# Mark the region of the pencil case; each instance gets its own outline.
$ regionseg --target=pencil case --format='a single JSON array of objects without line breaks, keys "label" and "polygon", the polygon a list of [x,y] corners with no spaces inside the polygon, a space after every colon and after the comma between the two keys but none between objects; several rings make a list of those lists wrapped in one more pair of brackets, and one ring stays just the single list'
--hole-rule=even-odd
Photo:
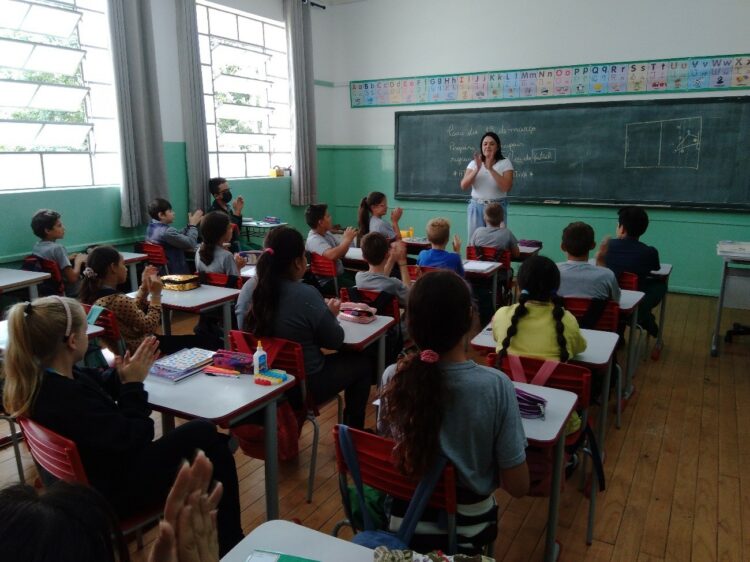
[{"label": "pencil case", "polygon": [[236,370],[245,373],[253,373],[253,359],[252,355],[244,353],[219,349],[215,354],[213,360],[213,364],[218,367]]}]

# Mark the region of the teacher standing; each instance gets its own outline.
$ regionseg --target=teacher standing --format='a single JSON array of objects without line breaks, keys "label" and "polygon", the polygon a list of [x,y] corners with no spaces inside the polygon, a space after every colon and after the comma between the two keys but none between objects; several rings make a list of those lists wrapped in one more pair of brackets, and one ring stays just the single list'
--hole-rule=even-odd
[{"label": "teacher standing", "polygon": [[468,165],[460,184],[462,191],[471,188],[471,199],[468,206],[468,241],[479,226],[486,226],[484,218],[484,205],[494,202],[500,203],[503,207],[505,225],[508,221],[507,208],[507,195],[512,187],[514,174],[513,167],[510,161],[502,155],[500,139],[494,132],[486,132],[483,136],[480,143],[480,152],[475,152],[473,160]]}]

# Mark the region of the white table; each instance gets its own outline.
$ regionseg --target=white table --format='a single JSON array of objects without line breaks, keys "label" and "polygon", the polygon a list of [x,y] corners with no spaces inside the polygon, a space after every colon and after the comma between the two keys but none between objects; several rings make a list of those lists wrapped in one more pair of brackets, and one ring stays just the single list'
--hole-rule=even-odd
[{"label": "white table", "polygon": [[353,247],[349,247],[343,259],[349,260],[361,264],[368,265],[363,256],[362,248]]},{"label": "white table", "polygon": [[519,245],[519,250],[520,254],[519,257],[514,259],[514,261],[522,261],[530,257],[538,254],[542,248],[542,246],[533,246]]},{"label": "white table", "polygon": [[256,270],[257,266],[255,265],[247,265],[242,268],[240,273],[241,277],[248,279],[256,276]]},{"label": "white table", "polygon": [[463,260],[463,266],[467,279],[476,278],[491,278],[491,291],[493,311],[497,308],[497,292],[498,276],[499,272],[502,268],[502,263],[492,261],[470,260]]},{"label": "white table", "polygon": [[373,562],[373,550],[355,544],[285,520],[276,520],[264,523],[255,529],[222,558],[222,562],[246,562],[252,552],[256,549],[279,552],[284,554],[328,562]]},{"label": "white table", "polygon": [[147,254],[127,252],[120,252],[123,258],[125,266],[128,266],[130,282],[132,291],[137,291],[140,285],[137,274],[136,264],[139,262],[145,261],[149,258]]},{"label": "white table", "polygon": [[273,223],[251,219],[243,219],[242,224],[242,228],[245,232],[246,240],[249,242],[252,237],[264,238],[269,231],[282,226],[289,224],[285,222]]},{"label": "white table", "polygon": [[407,254],[411,255],[418,254],[420,251],[430,249],[432,244],[426,238],[422,237],[406,237],[401,240],[406,244],[407,248]]},{"label": "white table", "polygon": [[668,288],[662,299],[660,306],[660,310],[659,327],[657,339],[654,349],[652,353],[652,358],[658,359],[660,352],[663,347],[663,335],[665,323],[666,307],[666,303],[667,299],[669,278],[673,268],[672,264],[660,263],[661,266],[659,270],[650,271],[650,277],[662,280]]},{"label": "white table", "polygon": [[[716,315],[715,325],[712,337],[710,353],[713,358],[719,355],[719,343],[722,311],[728,291],[728,284],[734,283],[734,287],[729,288],[730,300],[736,301],[728,306],[739,308],[747,308],[748,285],[750,287],[750,277],[748,277],[748,270],[746,266],[750,266],[750,242],[720,242],[717,246],[717,253],[723,260],[722,275]],[[734,292],[743,292],[745,298],[734,298]],[[722,249],[722,245],[728,246]]]},{"label": "white table", "polygon": [[162,413],[162,426],[165,433],[174,428],[174,416],[186,419],[201,418],[226,428],[232,426],[256,411],[264,410],[265,489],[267,519],[278,519],[278,481],[276,403],[283,393],[295,384],[295,377],[288,375],[288,380],[278,385],[266,386],[256,385],[251,376],[242,376],[235,378],[209,376],[201,372],[175,383],[158,377],[148,376],[144,382],[150,406]]},{"label": "white table", "polygon": [[642,291],[622,290],[619,305],[621,313],[627,315],[629,319],[629,334],[627,350],[627,363],[625,371],[625,383],[623,393],[623,398],[628,399],[634,392],[632,381],[638,362],[635,332],[637,328],[638,314],[638,306],[645,295]]},{"label": "white table", "polygon": [[[185,291],[163,290],[161,302],[163,308],[167,310],[171,309],[199,313],[222,306],[222,318],[225,346],[229,349],[229,335],[232,325],[232,316],[231,303],[236,300],[241,290],[209,285],[202,285],[195,289]],[[171,324],[169,314],[162,313],[162,325],[165,336],[171,334]],[[135,298],[136,292],[127,295]]]},{"label": "white table", "polygon": [[[6,349],[8,341],[8,324],[7,320],[2,320],[0,323],[0,353]],[[96,337],[104,333],[104,328],[96,325],[91,324],[87,324],[87,335],[89,338]]]},{"label": "white table", "polygon": [[385,335],[387,331],[395,322],[394,318],[387,316],[376,316],[376,320],[368,324],[363,324],[342,320],[338,320],[344,331],[344,345],[353,350],[360,351],[366,348],[376,340],[378,343],[377,371],[378,383],[378,388],[380,385],[380,379],[385,368]]},{"label": "white table", "polygon": [[[556,531],[558,519],[561,476],[564,455],[566,423],[578,399],[575,393],[553,388],[514,382],[514,386],[536,395],[543,397],[547,400],[544,419],[528,419],[522,418],[522,423],[527,439],[540,445],[548,445],[554,443],[554,459],[550,498],[549,498],[544,561],[556,561],[559,554],[559,547],[556,542]],[[594,493],[596,479],[592,485],[592,498]]]},{"label": "white table", "polygon": [[12,269],[0,268],[0,291],[6,291],[28,287],[30,300],[38,299],[38,288],[35,286],[51,277],[50,273],[28,271],[17,269]]}]

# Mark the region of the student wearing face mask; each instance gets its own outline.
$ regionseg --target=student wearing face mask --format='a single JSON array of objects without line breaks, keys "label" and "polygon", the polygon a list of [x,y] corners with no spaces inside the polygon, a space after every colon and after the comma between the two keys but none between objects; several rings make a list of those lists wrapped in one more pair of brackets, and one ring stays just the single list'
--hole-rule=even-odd
[{"label": "student wearing face mask", "polygon": [[229,250],[233,253],[241,251],[239,240],[239,236],[242,225],[242,212],[244,205],[244,199],[240,195],[234,200],[226,179],[221,177],[217,177],[209,179],[209,191],[214,199],[208,211],[220,211],[228,214],[232,223],[237,228],[233,228],[233,232]]}]

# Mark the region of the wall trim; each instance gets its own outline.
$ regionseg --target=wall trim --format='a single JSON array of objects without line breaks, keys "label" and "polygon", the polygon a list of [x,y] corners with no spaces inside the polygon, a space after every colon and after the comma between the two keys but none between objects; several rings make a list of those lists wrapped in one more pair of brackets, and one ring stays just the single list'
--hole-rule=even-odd
[{"label": "wall trim", "polygon": [[317,145],[317,149],[322,150],[393,150],[395,149],[394,145]]}]

